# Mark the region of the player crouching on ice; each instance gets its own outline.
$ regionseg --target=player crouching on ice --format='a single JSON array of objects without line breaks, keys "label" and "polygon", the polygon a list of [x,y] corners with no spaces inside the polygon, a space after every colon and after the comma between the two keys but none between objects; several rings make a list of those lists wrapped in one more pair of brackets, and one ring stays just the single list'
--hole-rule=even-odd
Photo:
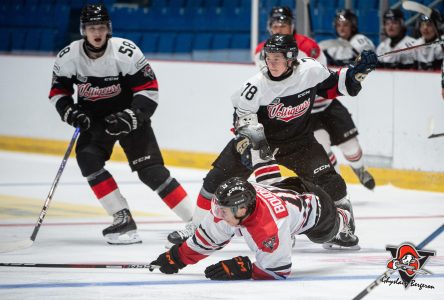
[{"label": "player crouching on ice", "polygon": [[[328,194],[318,186],[295,177],[291,177],[279,182],[274,182],[281,179],[279,173],[277,178],[263,180],[261,183],[251,183],[241,177],[233,177],[219,185],[212,199],[211,208],[191,238],[179,245],[175,245],[168,251],[160,255],[151,264],[153,269],[158,267],[162,273],[173,274],[190,264],[194,264],[226,246],[235,235],[244,237],[246,243],[256,256],[256,262],[252,263],[247,256],[240,256],[217,263],[206,268],[205,276],[212,280],[271,279],[285,279],[291,272],[291,262],[292,246],[295,235],[304,234],[315,243],[329,242],[341,247],[352,249],[360,249],[357,245],[359,240],[351,231],[354,226],[350,211],[336,207]],[[251,150],[255,171],[274,168],[277,164],[275,158],[265,161],[260,158],[257,150]],[[264,185],[273,181],[271,185]]]}]

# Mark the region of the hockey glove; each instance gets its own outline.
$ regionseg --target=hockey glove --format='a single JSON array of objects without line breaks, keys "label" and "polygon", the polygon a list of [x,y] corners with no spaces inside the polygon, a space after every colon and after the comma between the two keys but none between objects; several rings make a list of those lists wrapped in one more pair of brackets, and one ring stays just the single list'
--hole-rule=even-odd
[{"label": "hockey glove", "polygon": [[250,279],[252,276],[252,266],[251,262],[249,258],[245,256],[239,256],[228,260],[224,260],[210,266],[205,269],[205,277],[214,280],[239,280]]},{"label": "hockey glove", "polygon": [[105,130],[107,134],[114,136],[118,136],[125,135],[138,128],[139,126],[139,122],[137,117],[136,112],[130,109],[125,109],[124,111],[109,115],[109,116],[105,117],[106,128]]},{"label": "hockey glove", "polygon": [[251,153],[252,146],[248,138],[244,136],[241,136],[237,135],[234,141],[234,146],[237,152],[240,154],[241,158],[241,163],[250,170],[253,170],[252,160]]},{"label": "hockey glove", "polygon": [[86,112],[82,110],[78,104],[72,104],[67,107],[64,112],[62,116],[62,120],[72,126],[77,128],[78,127],[82,131],[86,131],[90,128],[91,122],[90,118]]},{"label": "hockey glove", "polygon": [[352,80],[360,82],[363,81],[367,75],[376,68],[378,61],[377,55],[374,51],[368,50],[364,50],[356,60],[355,65],[350,67],[347,72],[347,76],[351,76]]},{"label": "hockey glove", "polygon": [[186,264],[182,262],[179,256],[178,249],[179,245],[174,245],[166,252],[158,256],[158,258],[150,263],[150,265],[155,265],[160,267],[159,269],[162,273],[167,274],[179,273],[178,272],[178,270],[183,268],[187,265]]}]

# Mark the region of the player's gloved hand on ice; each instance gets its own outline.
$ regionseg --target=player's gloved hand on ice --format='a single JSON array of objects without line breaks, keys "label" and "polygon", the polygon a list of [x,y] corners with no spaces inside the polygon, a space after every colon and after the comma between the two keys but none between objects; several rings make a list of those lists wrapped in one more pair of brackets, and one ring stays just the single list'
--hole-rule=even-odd
[{"label": "player's gloved hand on ice", "polygon": [[136,114],[137,113],[130,109],[125,109],[125,110],[105,117],[105,124],[106,128],[105,130],[107,134],[114,136],[118,136],[127,134],[139,127],[139,122]]},{"label": "player's gloved hand on ice", "polygon": [[252,276],[252,266],[251,262],[249,258],[245,256],[239,256],[228,260],[224,260],[210,266],[205,269],[205,277],[214,280],[237,280],[250,279]]},{"label": "player's gloved hand on ice", "polygon": [[77,128],[78,127],[82,131],[86,131],[90,128],[91,122],[90,118],[86,112],[82,110],[80,106],[77,104],[72,104],[67,107],[64,112],[62,118],[62,120],[72,126]]},{"label": "player's gloved hand on ice", "polygon": [[370,50],[364,50],[356,60],[355,65],[350,67],[347,72],[347,76],[351,76],[352,79],[359,82],[363,81],[367,75],[376,68],[378,61],[377,55],[374,51]]},{"label": "player's gloved hand on ice", "polygon": [[[179,256],[178,250],[179,246],[178,245],[174,245],[167,251],[158,256],[158,258],[150,263],[150,265],[155,265],[160,267],[159,269],[162,273],[167,274],[179,273],[178,272],[178,270],[183,268],[187,265],[186,264],[182,262]],[[150,271],[152,271],[151,268]]]}]

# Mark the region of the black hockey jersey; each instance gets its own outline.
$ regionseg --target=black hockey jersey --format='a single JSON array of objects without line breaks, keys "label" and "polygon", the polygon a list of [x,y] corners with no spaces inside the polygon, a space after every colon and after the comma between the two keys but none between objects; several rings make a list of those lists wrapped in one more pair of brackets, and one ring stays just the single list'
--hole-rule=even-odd
[{"label": "black hockey jersey", "polygon": [[158,84],[154,72],[141,51],[132,41],[120,38],[110,38],[108,42],[104,55],[96,59],[92,59],[87,56],[83,46],[85,40],[74,41],[58,53],[54,66],[52,84],[49,96],[51,103],[55,105],[59,113],[68,105],[73,103],[72,96],[74,92],[73,86],[77,84],[77,103],[81,104],[83,110],[90,112],[92,119],[101,119],[110,114],[118,112],[131,107],[134,96],[140,95],[146,99],[146,106],[153,110],[149,114],[153,113],[158,101]]},{"label": "black hockey jersey", "polygon": [[361,85],[346,76],[347,68],[340,69],[336,72],[330,70],[312,58],[305,58],[298,60],[300,64],[294,68],[293,73],[287,78],[280,81],[272,81],[266,72],[261,72],[247,81],[232,97],[232,101],[238,116],[242,116],[253,113],[257,114],[259,122],[264,126],[267,139],[270,144],[288,142],[302,138],[311,132],[309,124],[309,118],[316,95],[330,99],[343,95],[356,96],[361,89]]}]

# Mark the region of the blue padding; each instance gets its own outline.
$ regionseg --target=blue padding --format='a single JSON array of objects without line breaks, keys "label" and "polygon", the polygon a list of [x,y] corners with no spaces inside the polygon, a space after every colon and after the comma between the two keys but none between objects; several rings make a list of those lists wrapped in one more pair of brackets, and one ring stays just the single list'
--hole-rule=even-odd
[{"label": "blue padding", "polygon": [[8,29],[0,28],[0,51],[10,51],[11,49],[11,37],[10,30]]},{"label": "blue padding", "polygon": [[215,34],[213,38],[212,47],[213,50],[228,49],[231,47],[232,34]]},{"label": "blue padding", "polygon": [[163,33],[165,34],[161,34],[159,38],[159,43],[158,52],[161,53],[172,53],[174,49],[176,35],[171,33]]},{"label": "blue padding", "polygon": [[250,47],[250,35],[248,34],[234,34],[232,38],[231,48],[234,49],[249,49]]},{"label": "blue padding", "polygon": [[11,36],[12,40],[11,49],[13,51],[19,50],[23,50],[24,49],[25,41],[26,30],[24,29],[13,28],[11,31]]},{"label": "blue padding", "polygon": [[41,36],[42,30],[40,29],[27,29],[26,36],[25,34],[25,39],[24,50],[31,50],[36,51],[40,50]]},{"label": "blue padding", "polygon": [[59,49],[55,49],[55,31],[50,29],[46,29],[48,30],[42,30],[40,44],[40,50],[43,51],[49,52],[53,52]]},{"label": "blue padding", "polygon": [[174,51],[176,53],[187,53],[192,51],[194,35],[192,34],[180,34],[176,37],[176,41]]},{"label": "blue padding", "polygon": [[140,45],[142,52],[147,53],[157,53],[158,49],[158,43],[159,35],[155,33],[145,33],[144,35],[143,33],[142,41]]}]

